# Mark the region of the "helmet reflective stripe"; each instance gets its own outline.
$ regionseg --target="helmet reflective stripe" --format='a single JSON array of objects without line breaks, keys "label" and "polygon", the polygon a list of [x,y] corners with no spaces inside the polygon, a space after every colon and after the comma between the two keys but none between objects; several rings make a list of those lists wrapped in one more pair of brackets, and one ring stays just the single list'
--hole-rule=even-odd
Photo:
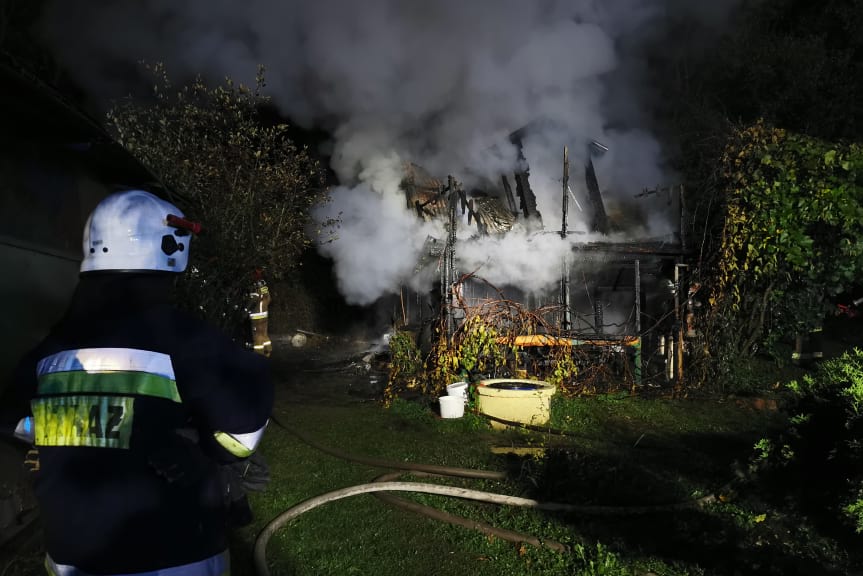
[{"label": "helmet reflective stripe", "polygon": [[214,437],[219,444],[234,456],[242,458],[250,456],[256,449],[268,424],[268,420],[261,428],[254,432],[240,434],[234,433],[218,432],[214,433]]},{"label": "helmet reflective stripe", "polygon": [[84,229],[83,242],[84,257],[81,266],[81,272],[104,271],[149,271],[184,272],[188,263],[191,235],[187,229],[171,226],[168,222],[169,214],[183,219],[183,213],[175,206],[146,191],[131,190],[110,195],[101,201],[91,214]]}]

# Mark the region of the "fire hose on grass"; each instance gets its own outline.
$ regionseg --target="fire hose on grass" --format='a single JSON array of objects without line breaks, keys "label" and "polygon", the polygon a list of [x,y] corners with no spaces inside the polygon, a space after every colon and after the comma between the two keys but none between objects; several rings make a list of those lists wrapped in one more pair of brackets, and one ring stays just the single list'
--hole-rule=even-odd
[{"label": "fire hose on grass", "polygon": [[[272,419],[276,424],[312,447],[339,458],[371,466],[400,470],[401,472],[383,474],[371,483],[351,486],[323,494],[300,503],[279,514],[265,526],[256,539],[254,550],[254,560],[257,573],[261,576],[270,576],[266,555],[266,548],[270,538],[278,529],[304,513],[327,503],[361,494],[403,491],[441,495],[490,503],[526,507],[541,510],[572,513],[629,515],[671,511],[702,506],[716,500],[713,495],[666,505],[627,507],[580,505],[550,502],[450,486],[416,482],[400,482],[391,480],[407,473],[417,476],[443,476],[503,480],[507,476],[501,472],[392,461],[351,455],[319,444],[304,434],[286,425],[273,414]],[[509,541],[522,542],[566,552],[566,545],[553,541],[543,541],[536,537],[494,527],[484,523],[449,514],[427,506],[385,494],[377,496],[389,503],[453,524],[473,528]]]}]

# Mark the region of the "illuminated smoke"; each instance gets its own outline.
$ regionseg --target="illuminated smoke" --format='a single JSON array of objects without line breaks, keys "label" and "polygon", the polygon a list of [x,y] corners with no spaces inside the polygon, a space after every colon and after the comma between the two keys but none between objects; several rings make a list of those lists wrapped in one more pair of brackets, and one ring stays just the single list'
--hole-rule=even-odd
[{"label": "illuminated smoke", "polygon": [[[651,85],[641,54],[644,43],[661,37],[671,16],[705,26],[722,23],[734,1],[704,3],[681,0],[360,0],[250,0],[241,4],[226,0],[164,0],[132,1],[58,0],[46,5],[42,30],[58,57],[97,100],[122,95],[133,85],[134,62],[163,60],[177,80],[199,74],[218,82],[226,75],[251,83],[258,63],[267,66],[268,91],[282,112],[302,126],[323,128],[332,134],[332,166],[342,183],[321,215],[342,214],[336,239],[321,249],[335,260],[341,290],[348,301],[366,305],[411,277],[427,234],[441,232],[420,224],[407,209],[399,187],[401,162],[414,161],[441,178],[451,174],[464,181],[511,171],[519,158],[507,135],[528,124],[555,127],[533,133],[523,143],[545,228],[554,229],[560,225],[560,181],[562,145],[571,146],[573,190],[580,191],[587,143],[596,138],[611,149],[596,165],[609,200],[630,198],[643,187],[667,183],[661,147],[650,131],[649,116],[641,102]],[[554,277],[542,272],[557,269],[563,242],[514,236],[501,244],[487,239],[461,250],[465,270],[482,263],[483,275],[518,285],[533,285]],[[668,232],[666,221],[651,218],[638,233],[648,235]],[[579,212],[572,210],[571,226],[578,229]]]}]

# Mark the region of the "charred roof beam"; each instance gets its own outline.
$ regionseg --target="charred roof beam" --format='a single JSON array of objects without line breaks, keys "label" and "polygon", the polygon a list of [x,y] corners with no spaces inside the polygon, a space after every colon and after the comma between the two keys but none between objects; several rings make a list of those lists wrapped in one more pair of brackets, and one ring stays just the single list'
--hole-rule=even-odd
[{"label": "charred roof beam", "polygon": [[515,201],[512,189],[506,174],[501,176],[502,180],[503,187],[508,207],[511,213],[516,217],[518,213],[518,209],[515,204]]},{"label": "charred roof beam", "polygon": [[610,225],[595,170],[593,158],[602,156],[609,150],[608,147],[595,140],[591,140],[587,147],[587,161],[585,167],[585,179],[589,202],[591,206],[591,231],[600,233],[606,236],[610,231]]}]

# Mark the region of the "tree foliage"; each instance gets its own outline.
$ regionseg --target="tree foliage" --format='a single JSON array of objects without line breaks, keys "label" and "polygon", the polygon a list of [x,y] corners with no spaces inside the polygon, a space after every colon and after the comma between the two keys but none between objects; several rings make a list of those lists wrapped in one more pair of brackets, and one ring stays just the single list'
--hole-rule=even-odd
[{"label": "tree foliage", "polygon": [[[650,54],[651,67],[664,98],[657,99],[656,114],[667,141],[673,143],[671,163],[686,179],[687,228],[693,252],[692,267],[706,288],[715,288],[716,274],[724,275],[723,286],[714,293],[715,306],[705,308],[704,341],[693,342],[689,375],[702,383],[740,384],[741,355],[766,350],[782,358],[781,339],[811,321],[798,315],[822,314],[825,301],[835,289],[826,286],[846,283],[826,280],[823,288],[810,276],[832,272],[820,261],[805,275],[798,271],[801,258],[848,258],[847,247],[829,247],[829,235],[856,243],[853,230],[846,235],[835,234],[835,226],[822,228],[814,212],[837,200],[833,197],[808,198],[807,193],[820,179],[844,180],[850,186],[856,176],[844,173],[839,162],[827,168],[824,155],[834,149],[837,155],[859,153],[856,148],[827,142],[860,141],[863,130],[863,106],[859,95],[863,89],[863,38],[859,31],[863,16],[863,3],[856,0],[743,0],[721,32],[679,25],[673,34],[680,42],[657,41]],[[782,242],[753,230],[755,243],[748,240],[748,226],[759,201],[771,205],[767,190],[756,181],[776,179],[773,212],[799,201],[809,209],[799,216],[819,232],[802,228],[787,229]],[[813,242],[795,255],[790,245],[796,239]],[[769,153],[780,165],[761,164],[761,155]],[[752,204],[745,201],[751,187],[746,177],[756,183]],[[755,248],[744,271],[747,246]],[[760,119],[764,119],[761,137],[754,133]],[[840,194],[836,185],[824,182],[826,188]],[[735,183],[729,174],[737,172],[743,179]],[[754,269],[768,266],[756,279]],[[733,251],[735,259],[720,264]],[[781,127],[789,132],[775,131],[770,126]],[[771,257],[778,260],[771,273]],[[726,217],[745,219],[728,223]],[[798,171],[790,164],[801,161]],[[787,205],[779,200],[789,194]]]},{"label": "tree foliage", "polygon": [[264,84],[263,69],[259,69],[254,88],[234,84],[232,80],[211,88],[200,77],[184,87],[174,88],[163,65],[144,66],[152,78],[152,93],[147,101],[128,99],[116,102],[107,114],[107,124],[114,137],[178,196],[178,203],[188,217],[202,221],[205,232],[193,242],[189,272],[179,288],[181,300],[227,330],[236,331],[242,322],[240,309],[255,266],[264,268],[269,279],[278,280],[293,267],[309,242],[306,232],[311,207],[327,197],[322,168],[306,149],[296,146],[288,136],[286,124],[264,125],[258,112],[269,100],[261,94]]},{"label": "tree foliage", "polygon": [[863,272],[863,148],[855,144],[833,144],[772,127],[761,121],[737,132],[729,142],[721,159],[721,180],[725,198],[720,246],[714,260],[712,290],[710,297],[715,348],[724,346],[734,355],[754,353],[761,345],[776,354],[776,346],[784,337],[810,330],[823,319],[830,298],[850,289]]}]

